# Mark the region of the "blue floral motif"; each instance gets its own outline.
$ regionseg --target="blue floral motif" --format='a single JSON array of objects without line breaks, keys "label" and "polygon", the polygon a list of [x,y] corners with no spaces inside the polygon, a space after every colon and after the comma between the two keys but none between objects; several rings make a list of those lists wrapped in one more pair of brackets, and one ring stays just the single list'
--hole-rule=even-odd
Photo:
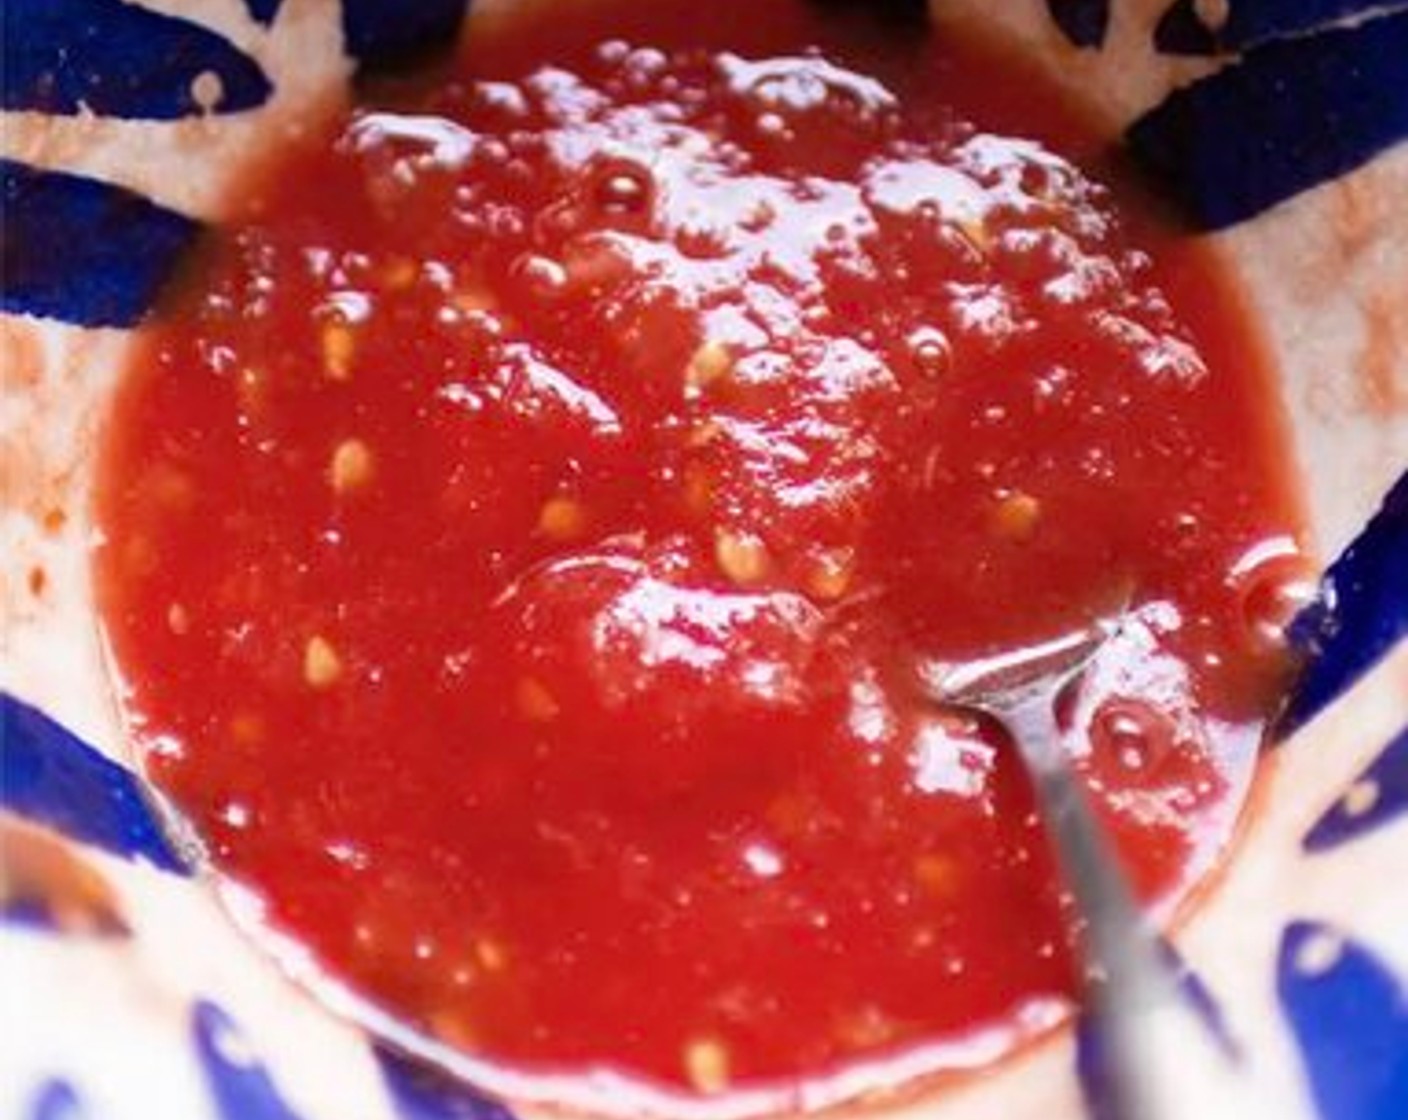
[{"label": "blue floral motif", "polygon": [[[1107,1067],[1100,1017],[1092,1010],[1084,1008],[1076,1021],[1075,1032],[1077,1077],[1090,1120],[1130,1120],[1119,1113],[1110,1086],[1111,1071]],[[1221,1007],[1212,991],[1167,940],[1159,939],[1158,947],[1176,979],[1180,993],[1217,1048],[1232,1062],[1240,1062],[1242,1055],[1241,1045],[1232,1034]]]},{"label": "blue floral motif", "polygon": [[51,1078],[40,1086],[33,1095],[27,1120],[85,1120],[88,1114],[76,1092],[68,1081],[58,1078]]},{"label": "blue floral motif", "polygon": [[0,159],[0,194],[5,216],[5,235],[0,250],[0,311],[46,317],[89,326],[130,326],[145,315],[180,256],[198,232],[198,223],[122,188],[83,176],[40,170],[18,162]]},{"label": "blue floral motif", "polygon": [[861,10],[893,26],[925,25],[929,17],[928,0],[811,0],[814,4],[826,8],[850,7]]},{"label": "blue floral motif", "polygon": [[0,903],[0,921],[8,925],[33,929],[55,931],[59,928],[49,907],[44,900],[30,897],[8,898]]},{"label": "blue floral motif", "polygon": [[[25,897],[0,901],[0,923],[17,928],[76,937],[81,932],[70,928],[45,899]],[[103,915],[96,917],[95,922],[82,931],[83,935],[103,937],[126,937],[131,935],[130,929],[118,919]]]},{"label": "blue floral motif", "polygon": [[[104,116],[167,121],[193,115],[244,111],[265,103],[273,86],[258,65],[221,36],[197,24],[118,0],[6,0],[3,10],[3,67],[0,72],[3,108],[67,115],[85,111]],[[209,84],[209,101],[201,90],[198,79]]]},{"label": "blue floral motif", "polygon": [[[1386,496],[1382,506],[1363,531],[1327,571],[1316,600],[1292,623],[1291,638],[1306,660],[1278,725],[1277,733],[1282,736],[1297,729],[1335,700],[1408,633],[1408,472],[1404,473]],[[1408,41],[1406,37],[1404,59],[1408,61]],[[1408,91],[1408,80],[1400,84]]]},{"label": "blue floral motif", "polygon": [[1322,1120],[1389,1120],[1408,1116],[1408,991],[1378,958],[1323,925],[1296,921],[1284,931],[1278,960],[1277,989],[1282,1009],[1299,1046],[1301,1060]]},{"label": "blue floral motif", "polygon": [[136,776],[92,749],[44,714],[8,695],[0,692],[0,734],[5,748],[0,753],[0,807],[63,833],[72,838],[127,858],[138,858],[166,871],[188,873],[184,861],[166,838]]},{"label": "blue floral motif", "polygon": [[1408,134],[1408,81],[1403,80],[1408,58],[1408,11],[1311,36],[1268,43],[1214,74],[1176,91],[1129,127],[1125,138],[1134,157],[1202,229],[1221,229],[1250,218],[1302,192],[1355,169]]},{"label": "blue floral motif", "polygon": [[246,1044],[241,1030],[227,1013],[211,1002],[203,1000],[195,1004],[192,1014],[192,1029],[196,1050],[219,1115],[225,1120],[299,1120],[298,1114],[286,1103],[263,1065],[246,1053]]},{"label": "blue floral motif", "polygon": [[1110,0],[1047,0],[1047,7],[1052,19],[1068,40],[1075,46],[1085,48],[1097,48],[1103,45],[1108,31],[1110,20]]},{"label": "blue floral motif", "polygon": [[1155,46],[1164,53],[1205,55],[1242,50],[1273,39],[1306,34],[1327,28],[1341,21],[1367,14],[1379,14],[1408,6],[1403,0],[1246,0],[1228,0],[1228,17],[1220,27],[1210,29],[1199,17],[1195,0],[1176,0],[1160,20],[1155,31]]},{"label": "blue floral motif", "polygon": [[[80,869],[67,867],[63,863],[15,868],[15,860],[24,858],[14,853],[14,838],[0,834],[0,870],[5,872],[9,880],[0,890],[0,923],[16,928],[75,936],[122,938],[132,933],[103,880],[84,876]],[[58,850],[47,855],[66,855],[63,841],[46,837],[42,841],[52,844]]]},{"label": "blue floral motif", "polygon": [[1402,730],[1335,803],[1321,816],[1304,837],[1302,843],[1305,851],[1318,852],[1333,848],[1379,828],[1408,811],[1408,725]]},{"label": "blue floral motif", "polygon": [[1082,1013],[1075,1022],[1075,1056],[1077,1077],[1089,1120],[1124,1120],[1118,1114],[1117,1104],[1112,1093],[1110,1082],[1111,1072],[1108,1068],[1098,1019],[1093,1014]]},{"label": "blue floral motif", "polygon": [[244,0],[245,6],[254,20],[265,26],[271,26],[284,0]]},{"label": "blue floral motif", "polygon": [[[1229,20],[1214,32],[1198,21],[1192,0],[1176,0],[1159,25],[1155,43],[1167,52],[1208,53],[1254,48],[1246,59],[1175,94],[1132,127],[1127,138],[1136,157],[1178,195],[1198,224],[1211,230],[1231,225],[1359,165],[1408,133],[1408,4],[1383,0],[1231,0]],[[267,101],[273,89],[257,63],[212,30],[120,0],[4,0],[0,13],[0,94],[5,109],[159,120],[251,110]],[[200,229],[196,222],[115,185],[0,159],[6,230],[0,273],[0,309],[90,325],[132,325],[149,309],[168,273]],[[1328,930],[1299,922],[1285,931],[1278,968],[1278,992],[1324,1120],[1378,1120],[1408,1116],[1408,1004],[1402,983],[1367,951],[1346,942],[1335,959],[1306,968],[1307,947]],[[183,874],[188,868],[164,835],[135,775],[104,758],[33,707],[0,693],[0,806],[105,850]],[[1294,729],[1329,703],[1408,631],[1408,487],[1404,475],[1369,528],[1328,572],[1319,602],[1298,621],[1294,636],[1309,658],[1282,728]],[[414,4],[344,0],[343,25],[347,51],[367,69],[394,65],[456,39],[469,0],[422,0]],[[192,1009],[191,1032],[215,1104],[225,1120],[299,1120],[260,1063],[244,1059],[237,1026],[221,1008],[202,1000]],[[507,1108],[406,1057],[379,1047],[374,1049],[400,1120],[513,1120]],[[1304,837],[1305,849],[1318,852],[1358,836],[1408,809],[1408,734],[1406,728],[1360,777],[1376,790],[1367,809],[1338,801]],[[1047,0],[1050,14],[1073,45],[1099,47],[1109,28],[1109,0]],[[54,1077],[33,1093],[25,1120],[82,1120],[89,1113],[69,1082]],[[1098,1027],[1083,1017],[1078,1030],[1078,1063],[1094,1116],[1103,1117]],[[1214,1032],[1228,1041],[1212,996],[1189,974],[1184,984]],[[7,904],[6,920],[43,924],[51,917],[41,902],[23,898]],[[242,0],[253,21],[272,26],[283,0]],[[1346,16],[1372,12],[1382,17],[1304,37]],[[896,0],[886,9],[922,15],[922,0]],[[198,95],[197,79],[205,75],[211,96]]]},{"label": "blue floral motif", "polygon": [[514,1120],[514,1116],[505,1106],[478,1093],[416,1060],[381,1046],[376,1046],[374,1052],[381,1068],[399,1120]]},{"label": "blue floral motif", "polygon": [[365,69],[396,67],[417,59],[428,51],[452,45],[458,34],[470,0],[418,0],[414,3],[389,3],[384,0],[344,0],[342,12],[345,47],[348,54],[357,59]]}]

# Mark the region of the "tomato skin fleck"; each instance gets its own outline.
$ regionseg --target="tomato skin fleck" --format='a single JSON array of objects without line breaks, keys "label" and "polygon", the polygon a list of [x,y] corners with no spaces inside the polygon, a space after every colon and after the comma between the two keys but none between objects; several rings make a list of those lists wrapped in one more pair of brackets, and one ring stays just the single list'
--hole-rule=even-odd
[{"label": "tomato skin fleck", "polygon": [[1295,523],[1258,353],[1215,258],[1179,235],[1038,78],[979,43],[899,43],[862,19],[787,0],[751,5],[748,27],[682,0],[521,22],[444,74],[386,85],[248,189],[250,209],[221,234],[154,327],[109,419],[97,513],[108,541],[95,558],[101,604],[151,774],[206,838],[218,869],[262,894],[272,923],[305,943],[325,968],[411,1024],[490,1061],[528,1072],[610,1066],[654,1084],[707,1095],[808,1077],[1002,1023],[1016,1044],[1074,989],[1069,933],[1051,860],[1017,756],[988,721],[930,707],[913,685],[917,658],[960,659],[1043,639],[1128,603],[1129,619],[1061,705],[1067,744],[1146,899],[1181,892],[1223,855],[1253,772],[1258,734],[1283,668],[1274,624],[1289,593],[1266,573],[1295,573]]}]

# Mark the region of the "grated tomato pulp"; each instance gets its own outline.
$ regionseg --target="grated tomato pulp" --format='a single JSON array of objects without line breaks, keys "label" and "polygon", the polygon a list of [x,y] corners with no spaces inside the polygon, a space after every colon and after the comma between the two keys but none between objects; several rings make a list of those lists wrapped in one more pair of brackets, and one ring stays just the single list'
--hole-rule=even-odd
[{"label": "grated tomato pulp", "polygon": [[1294,514],[1257,348],[1217,260],[1167,219],[1039,77],[993,49],[937,32],[916,38],[788,0],[737,6],[572,6],[488,30],[445,70],[383,87],[244,186],[243,207],[168,301],[107,425],[97,564],[103,612],[148,772],[197,827],[217,868],[265,899],[269,923],[305,944],[328,972],[410,1025],[493,1065],[533,1073],[609,1068],[657,1086],[706,1094],[809,1078],[983,1035],[1007,1048],[1061,1015],[1074,990],[1068,915],[1018,759],[994,726],[926,703],[913,682],[921,658],[962,659],[1048,638],[1129,600],[1131,619],[1061,702],[1066,742],[1145,899],[1170,901],[1210,869],[1229,842],[1280,668],[1276,607],[1296,563]]}]

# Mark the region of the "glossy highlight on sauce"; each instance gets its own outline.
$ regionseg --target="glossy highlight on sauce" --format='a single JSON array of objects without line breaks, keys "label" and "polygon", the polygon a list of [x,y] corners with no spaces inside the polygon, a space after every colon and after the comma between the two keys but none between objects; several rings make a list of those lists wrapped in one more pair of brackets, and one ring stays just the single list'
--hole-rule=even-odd
[{"label": "glossy highlight on sauce", "polygon": [[1294,522],[1255,347],[1213,257],[1178,234],[1036,77],[986,48],[935,35],[921,42],[786,0],[734,8],[670,2],[523,20],[436,75],[372,91],[351,114],[265,171],[167,308],[107,428],[97,564],[104,617],[148,773],[195,825],[220,870],[259,894],[273,926],[307,946],[327,971],[416,1029],[505,1069],[567,1073],[606,1068],[657,1086],[706,1095],[806,1078],[997,1028],[1007,1048],[1057,1016],[1074,992],[1069,917],[1015,751],[988,722],[926,702],[915,676],[925,659],[961,660],[1040,641],[1127,605],[1126,623],[1060,703],[1066,742],[1145,897],[1170,900],[1210,868],[1229,840],[1280,670],[1278,614],[1298,562]]}]

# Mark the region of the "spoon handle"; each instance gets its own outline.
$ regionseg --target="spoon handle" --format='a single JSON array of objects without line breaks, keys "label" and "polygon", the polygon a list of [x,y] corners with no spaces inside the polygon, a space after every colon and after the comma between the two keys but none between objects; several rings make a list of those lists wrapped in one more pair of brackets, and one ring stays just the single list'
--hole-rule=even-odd
[{"label": "spoon handle", "polygon": [[1096,1017],[1101,1061],[1111,1099],[1111,1115],[1121,1120],[1207,1120],[1263,1115],[1248,1104],[1249,1084],[1186,996],[1165,951],[1160,947],[1130,889],[1114,845],[1100,823],[1061,746],[1061,732],[1054,713],[1055,687],[1018,698],[998,714],[1027,764],[1049,838],[1082,921],[1081,942],[1087,968],[1087,1004]]}]

